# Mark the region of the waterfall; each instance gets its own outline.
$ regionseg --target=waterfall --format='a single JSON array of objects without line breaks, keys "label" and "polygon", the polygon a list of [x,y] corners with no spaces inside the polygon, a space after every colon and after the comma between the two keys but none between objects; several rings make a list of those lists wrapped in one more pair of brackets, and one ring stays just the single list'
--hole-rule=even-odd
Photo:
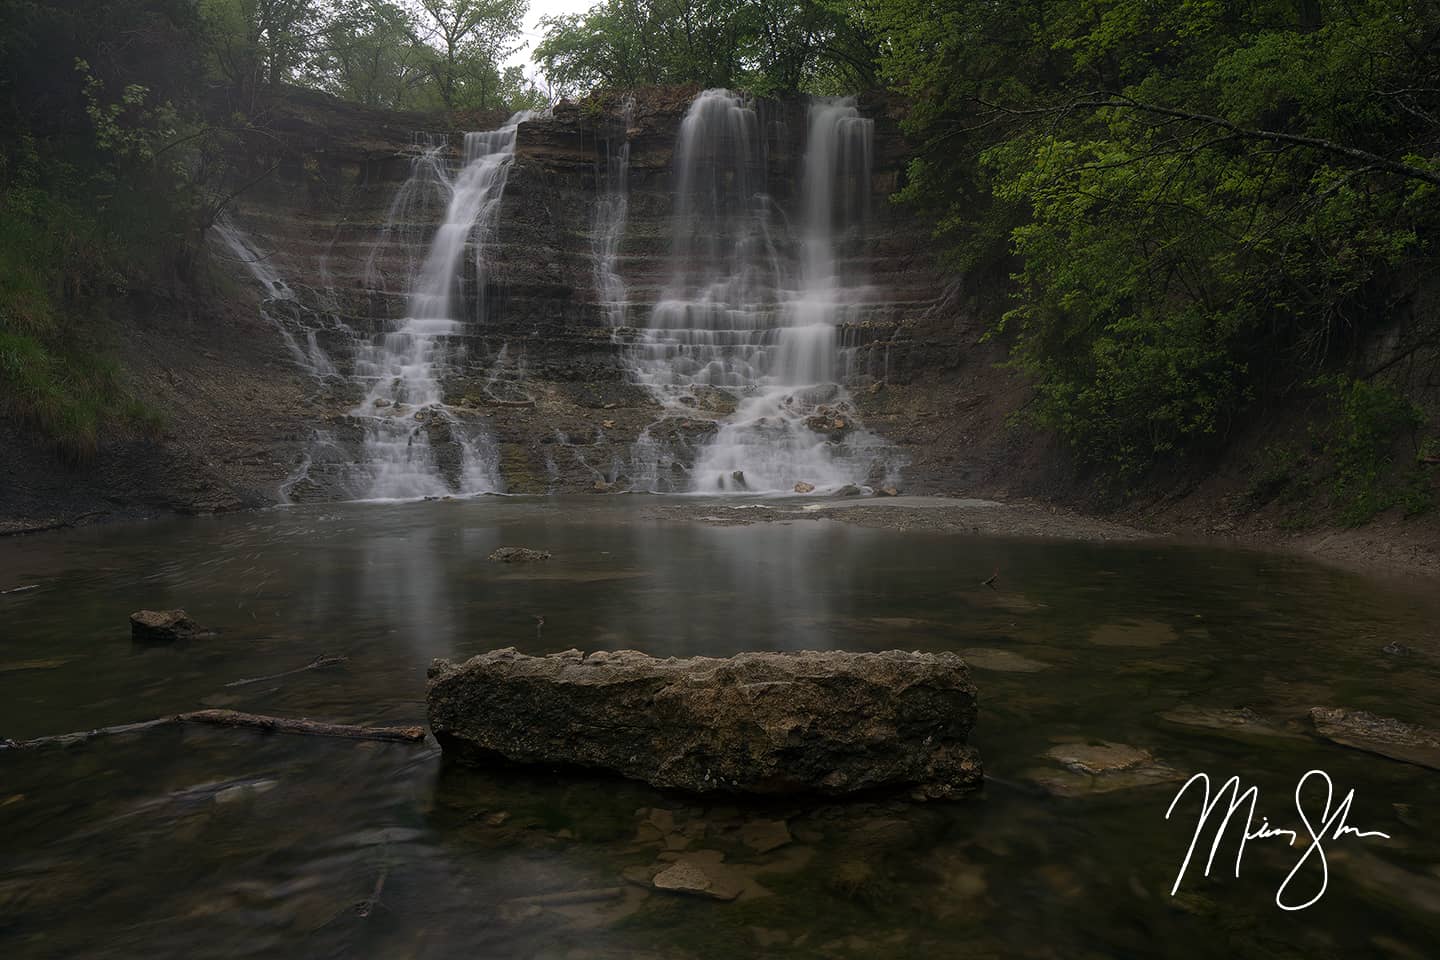
[{"label": "waterfall", "polygon": [[718,389],[732,396],[736,405],[698,456],[689,481],[692,491],[790,491],[801,483],[825,490],[875,480],[887,470],[880,441],[858,425],[837,358],[837,326],[863,309],[866,290],[848,266],[841,270],[841,249],[862,237],[868,207],[873,122],[861,116],[852,100],[817,100],[809,107],[797,233],[767,191],[765,146],[756,109],[729,91],[710,90],[697,97],[682,123],[674,161],[675,190],[670,277],[633,351],[635,375],[663,405],[688,411],[703,406],[701,394]]},{"label": "waterfall", "polygon": [[[364,424],[363,461],[370,478],[368,498],[405,498],[499,490],[498,459],[488,436],[460,420],[444,402],[441,378],[446,363],[447,341],[461,332],[464,304],[464,253],[474,246],[476,315],[483,316],[486,279],[486,243],[494,227],[514,151],[518,125],[530,116],[521,112],[496,131],[465,134],[463,164],[452,180],[442,156],[443,143],[428,147],[415,159],[410,182],[398,194],[381,243],[387,242],[397,216],[437,187],[446,204],[442,220],[407,287],[405,315],[394,329],[357,348],[354,374],[368,390],[352,414]],[[439,463],[437,442],[458,454],[449,463]]]},{"label": "waterfall", "polygon": [[628,210],[628,180],[630,149],[628,131],[633,123],[635,104],[634,96],[626,96],[622,103],[622,120],[627,134],[617,148],[612,139],[606,139],[606,161],[603,184],[594,207],[592,222],[592,251],[597,299],[612,330],[617,330],[625,325],[628,311],[627,289],[618,267],[620,245],[625,232]]},{"label": "waterfall", "polygon": [[[294,361],[304,372],[321,381],[336,374],[334,365],[317,340],[314,328],[304,322],[308,310],[297,298],[295,292],[281,277],[270,256],[261,253],[248,236],[226,216],[221,216],[214,223],[214,231],[228,249],[233,259],[243,264],[248,272],[264,291],[260,309],[261,315],[273,324]],[[304,334],[304,346],[298,341],[292,327]]]}]

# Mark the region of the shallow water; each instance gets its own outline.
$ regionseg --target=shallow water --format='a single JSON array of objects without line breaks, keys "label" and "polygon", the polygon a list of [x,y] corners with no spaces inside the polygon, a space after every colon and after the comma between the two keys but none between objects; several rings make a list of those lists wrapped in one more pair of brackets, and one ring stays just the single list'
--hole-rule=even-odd
[{"label": "shallow water", "polygon": [[[421,723],[427,662],[512,645],[528,652],[634,648],[665,656],[811,648],[968,650],[982,698],[976,740],[991,778],[981,796],[960,803],[745,804],[695,801],[612,780],[449,768],[429,746],[357,743],[190,728],[112,737],[69,749],[0,754],[0,956],[632,957],[1203,957],[1432,956],[1440,927],[1440,774],[1321,742],[1300,722],[1311,705],[1341,705],[1440,726],[1440,599],[1285,556],[1166,545],[1068,543],[902,533],[813,520],[721,527],[654,518],[659,499],[486,500],[326,506],[96,528],[0,541],[0,589],[37,583],[38,589],[0,597],[0,736],[23,740],[208,706],[373,724]],[[1297,854],[1272,841],[1252,841],[1237,881],[1228,841],[1209,880],[1195,866],[1175,898],[1169,891],[1193,830],[1194,812],[1164,820],[1178,781],[1092,794],[1093,782],[1042,756],[1058,744],[1103,740],[1144,748],[1183,777],[1198,771],[1258,784],[1270,822],[1299,827],[1291,799],[1298,777],[1317,767],[1357,794],[1349,823],[1393,837],[1329,842],[1329,889],[1315,908],[1284,913],[1272,902]],[[731,904],[651,893],[621,877],[680,848],[716,852],[746,891]],[[219,635],[171,647],[132,647],[126,617],[135,608],[181,606]],[[1240,708],[1272,721],[1271,734],[1238,734],[1166,720],[1177,708]],[[502,543],[552,550],[549,563],[513,567],[484,559]],[[792,842],[762,854],[746,842],[757,821],[784,820]],[[346,665],[235,687],[226,683],[293,670],[325,653],[348,656]],[[599,889],[604,898],[565,905],[524,898]],[[1399,658],[1381,651],[1392,640],[1412,649]]]}]

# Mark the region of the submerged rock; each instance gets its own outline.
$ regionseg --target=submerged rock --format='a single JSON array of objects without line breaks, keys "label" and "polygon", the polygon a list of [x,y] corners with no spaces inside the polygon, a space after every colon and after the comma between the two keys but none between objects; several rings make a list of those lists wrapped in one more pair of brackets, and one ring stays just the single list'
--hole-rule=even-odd
[{"label": "submerged rock", "polygon": [[1029,771],[1026,776],[1047,791],[1059,797],[1074,798],[1166,783],[1185,778],[1180,772],[1156,758],[1146,749],[1108,741],[1062,743],[1047,751],[1045,757],[1062,765],[1065,769],[1037,769]]},{"label": "submerged rock", "polygon": [[1334,743],[1440,771],[1440,732],[1362,711],[1350,711],[1340,708],[1315,707],[1310,710],[1310,717],[1319,735]]},{"label": "submerged rock", "polygon": [[707,897],[725,901],[734,900],[741,892],[738,885],[717,880],[700,864],[690,860],[681,860],[654,876],[651,882],[657,890]]},{"label": "submerged rock", "polygon": [[1214,730],[1238,736],[1292,738],[1299,739],[1302,735],[1284,728],[1261,716],[1248,708],[1235,709],[1202,707],[1185,704],[1160,714],[1161,719],[1180,725]]},{"label": "submerged rock", "polygon": [[493,551],[488,557],[489,560],[510,563],[523,563],[543,561],[551,558],[551,553],[528,548],[503,546]]},{"label": "submerged rock", "polygon": [[163,611],[141,610],[130,615],[133,641],[144,643],[165,643],[192,638],[205,634],[203,628],[188,616],[184,610],[174,609]]},{"label": "submerged rock", "polygon": [[1048,669],[1049,664],[1026,657],[1012,651],[992,648],[969,648],[961,652],[968,663],[979,669],[1001,672],[1033,673]]},{"label": "submerged rock", "polygon": [[692,791],[767,794],[815,793],[836,795],[877,788],[904,788],[920,799],[955,797],[980,786],[982,774],[978,753],[966,741],[976,717],[976,693],[964,661],[954,654],[813,652],[741,654],[731,658],[658,659],[636,651],[583,653],[573,650],[545,657],[528,657],[511,648],[479,655],[459,664],[437,659],[431,667],[427,699],[430,726],[444,748],[477,763],[498,757],[521,763],[562,764],[613,772],[661,787]]}]

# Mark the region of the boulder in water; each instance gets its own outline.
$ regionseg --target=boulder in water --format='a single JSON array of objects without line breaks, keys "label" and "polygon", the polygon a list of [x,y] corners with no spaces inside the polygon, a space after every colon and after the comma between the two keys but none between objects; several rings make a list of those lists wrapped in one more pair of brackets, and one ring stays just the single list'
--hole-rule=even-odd
[{"label": "boulder in water", "polygon": [[543,561],[551,558],[551,553],[522,547],[502,546],[493,551],[488,557],[489,560],[508,563],[522,563]]},{"label": "boulder in water", "polygon": [[803,481],[799,481],[794,486],[794,492],[800,494],[807,494],[812,492],[816,489],[814,484]]},{"label": "boulder in water", "polygon": [[205,631],[181,609],[163,611],[141,610],[130,615],[133,641],[143,643],[169,643],[202,635]]},{"label": "boulder in water", "polygon": [[526,656],[510,648],[479,655],[459,664],[436,659],[430,670],[427,700],[430,725],[440,744],[462,760],[555,764],[612,772],[660,787],[703,793],[839,795],[878,788],[900,788],[920,799],[957,797],[978,787],[983,776],[977,751],[966,743],[976,715],[976,692],[964,661],[954,654],[813,652],[740,654],[730,658],[658,659],[636,651],[581,653],[578,649],[543,657]]}]

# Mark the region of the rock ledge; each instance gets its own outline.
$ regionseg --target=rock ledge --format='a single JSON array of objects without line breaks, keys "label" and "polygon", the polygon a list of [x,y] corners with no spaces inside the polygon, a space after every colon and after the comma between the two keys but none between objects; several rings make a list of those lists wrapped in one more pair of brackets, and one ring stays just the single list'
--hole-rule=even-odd
[{"label": "rock ledge", "polygon": [[953,654],[812,652],[742,654],[729,658],[658,659],[636,651],[581,653],[578,649],[543,657],[528,656],[509,648],[482,654],[460,664],[436,659],[430,669],[427,699],[430,726],[443,747],[464,760],[481,763],[498,758],[521,763],[560,764],[613,772],[658,786],[700,793],[843,794],[879,788],[904,788],[920,799],[955,797],[978,787],[983,776],[978,754],[966,741],[976,717],[976,692],[963,659]]}]

